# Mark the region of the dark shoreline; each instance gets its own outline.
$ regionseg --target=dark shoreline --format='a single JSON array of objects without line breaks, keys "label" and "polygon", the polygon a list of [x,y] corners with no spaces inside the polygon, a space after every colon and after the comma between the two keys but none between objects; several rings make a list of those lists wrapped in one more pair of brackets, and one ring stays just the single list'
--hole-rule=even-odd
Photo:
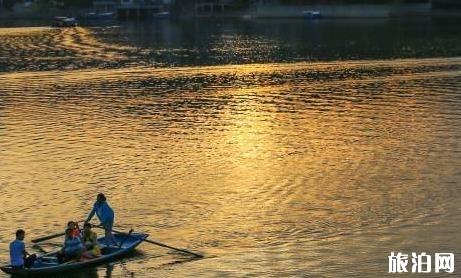
[{"label": "dark shoreline", "polygon": [[[84,9],[51,10],[36,12],[24,13],[4,12],[0,12],[0,21],[9,20],[29,20],[33,21],[40,20],[49,20],[56,16],[67,16],[76,17],[82,20],[86,19],[82,16],[92,10],[86,8]],[[402,15],[386,17],[337,17],[325,18],[328,19],[349,19],[353,20],[362,19],[396,19],[403,18],[401,19],[413,18],[430,18],[441,19],[446,18],[448,19],[461,18],[461,10],[434,10],[430,13],[425,15],[418,15],[408,16]],[[236,12],[224,14],[217,16],[183,16],[172,18],[171,19],[185,20],[196,19],[273,19],[280,20],[278,19],[288,20],[297,19],[295,20],[303,19],[303,17],[285,17],[281,16],[277,17],[257,17],[252,15],[251,12],[245,11],[240,12]],[[146,20],[159,20],[154,18],[140,19],[139,21]],[[117,17],[110,20],[118,21]]]}]

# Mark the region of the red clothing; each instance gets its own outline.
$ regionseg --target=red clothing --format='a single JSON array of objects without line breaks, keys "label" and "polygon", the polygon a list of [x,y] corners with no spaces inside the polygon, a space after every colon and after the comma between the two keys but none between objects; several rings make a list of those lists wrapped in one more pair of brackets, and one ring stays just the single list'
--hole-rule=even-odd
[{"label": "red clothing", "polygon": [[71,233],[72,237],[80,237],[81,235],[81,233],[79,229],[78,228],[74,228]]}]

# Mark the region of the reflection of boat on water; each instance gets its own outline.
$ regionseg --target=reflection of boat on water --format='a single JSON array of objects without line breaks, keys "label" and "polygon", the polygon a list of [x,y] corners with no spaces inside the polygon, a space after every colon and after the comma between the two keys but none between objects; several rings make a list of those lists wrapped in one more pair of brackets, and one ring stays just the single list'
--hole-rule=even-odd
[{"label": "reflection of boat on water", "polygon": [[80,261],[76,260],[62,263],[58,263],[57,252],[47,254],[37,258],[33,265],[29,268],[15,269],[9,265],[0,267],[6,273],[18,276],[47,275],[80,269],[105,263],[113,261],[120,257],[125,256],[133,250],[148,237],[148,234],[138,233],[130,233],[126,234],[117,234],[113,236],[118,244],[117,246],[104,246],[105,238],[103,237],[97,239],[102,248],[102,255],[93,259]]},{"label": "reflection of boat on water", "polygon": [[321,19],[322,17],[322,15],[320,11],[316,10],[306,10],[302,12],[303,17],[307,19]]},{"label": "reflection of boat on water", "polygon": [[170,13],[168,11],[164,11],[164,12],[153,13],[152,16],[152,18],[157,19],[165,19],[170,18]]},{"label": "reflection of boat on water", "polygon": [[115,18],[115,13],[113,12],[98,13],[94,12],[91,12],[84,15],[84,18],[90,20],[110,20]]},{"label": "reflection of boat on water", "polygon": [[78,26],[78,24],[77,20],[73,17],[72,17],[56,16],[58,17],[54,17],[51,25],[54,27],[74,27]]}]

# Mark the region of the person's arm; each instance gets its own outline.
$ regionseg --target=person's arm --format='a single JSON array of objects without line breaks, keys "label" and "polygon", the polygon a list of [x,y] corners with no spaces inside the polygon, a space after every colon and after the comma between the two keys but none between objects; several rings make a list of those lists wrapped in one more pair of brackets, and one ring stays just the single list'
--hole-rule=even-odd
[{"label": "person's arm", "polygon": [[97,235],[95,232],[93,235],[93,242],[94,246],[98,246]]},{"label": "person's arm", "polygon": [[30,254],[26,251],[24,242],[22,246],[23,251],[23,255],[25,256],[29,256]]},{"label": "person's arm", "polygon": [[76,222],[76,229],[77,227],[79,237],[82,237],[83,235],[83,233],[79,226],[78,222]]},{"label": "person's arm", "polygon": [[80,248],[85,249],[85,245],[82,239],[78,237],[76,239],[78,240]]},{"label": "person's arm", "polygon": [[90,213],[87,218],[86,222],[92,221],[91,220],[94,215],[95,215],[96,211],[96,205],[94,205]]}]

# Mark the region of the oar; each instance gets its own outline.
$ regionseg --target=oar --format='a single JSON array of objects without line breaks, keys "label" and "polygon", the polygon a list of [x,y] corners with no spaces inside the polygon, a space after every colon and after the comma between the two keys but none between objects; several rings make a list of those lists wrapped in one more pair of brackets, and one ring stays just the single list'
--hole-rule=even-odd
[{"label": "oar", "polygon": [[[63,233],[59,233],[43,237],[31,240],[31,242],[36,243],[37,243],[51,239],[63,236],[65,235],[65,232],[61,232]],[[80,222],[76,222],[76,223],[80,223],[85,221],[78,221]]]},{"label": "oar", "polygon": [[189,254],[194,256],[198,258],[203,258],[203,255],[198,254],[187,250],[177,248],[158,242],[147,239],[144,239],[144,241],[145,241],[152,244],[167,248],[181,252]]},{"label": "oar", "polygon": [[37,244],[35,244],[31,247],[34,248],[41,252],[42,253],[46,254],[47,253],[48,253],[44,248]]},{"label": "oar", "polygon": [[59,233],[43,237],[31,240],[31,242],[36,243],[37,243],[51,239],[63,236],[65,235],[65,232],[61,233]]},{"label": "oar", "polygon": [[[174,250],[180,252],[189,254],[194,256],[198,258],[203,258],[203,255],[198,254],[190,251],[173,247],[162,243],[147,239],[142,239],[143,241],[156,245]],[[119,234],[127,235],[128,234],[120,231],[112,230],[112,232]],[[93,227],[98,227],[96,228],[104,229],[104,227],[99,225],[93,225]]]}]

